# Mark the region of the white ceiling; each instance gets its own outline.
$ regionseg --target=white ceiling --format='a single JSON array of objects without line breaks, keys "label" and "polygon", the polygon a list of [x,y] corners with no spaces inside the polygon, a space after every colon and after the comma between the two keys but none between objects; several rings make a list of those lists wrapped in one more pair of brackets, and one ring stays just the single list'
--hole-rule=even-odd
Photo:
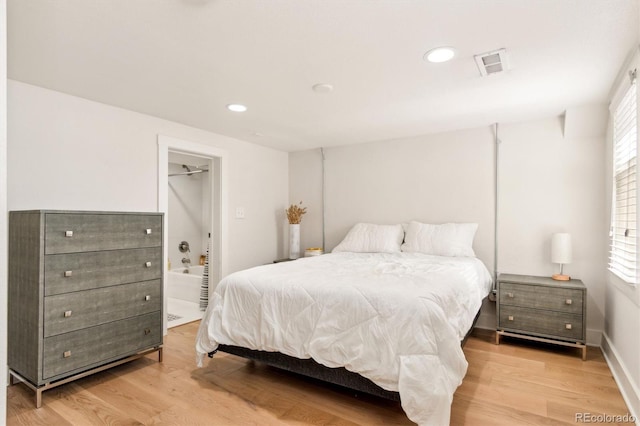
[{"label": "white ceiling", "polygon": [[[8,0],[8,70],[9,78],[288,151],[415,136],[435,132],[553,116],[573,106],[605,102],[620,66],[639,39],[638,0]],[[481,78],[472,55],[506,47],[512,70],[498,75]],[[441,44],[455,47],[458,55],[449,63],[431,64],[421,59],[426,51]],[[331,94],[317,94],[310,88],[317,83],[331,83],[335,89]],[[249,109],[244,113],[233,113],[224,108],[228,103],[244,103]]]}]

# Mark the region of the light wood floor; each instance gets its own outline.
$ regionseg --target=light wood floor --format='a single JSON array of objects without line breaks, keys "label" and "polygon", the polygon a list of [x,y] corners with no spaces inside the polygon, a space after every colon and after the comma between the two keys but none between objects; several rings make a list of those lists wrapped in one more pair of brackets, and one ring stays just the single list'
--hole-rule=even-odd
[{"label": "light wood floor", "polygon": [[[156,354],[59,387],[43,393],[43,407],[35,410],[33,392],[21,383],[8,388],[8,425],[280,425],[284,424],[343,425],[411,425],[398,404],[366,395],[354,395],[348,391],[225,354],[218,354],[201,369],[196,368],[193,348],[198,322],[170,329],[165,341],[164,362],[158,363]],[[599,349],[589,347],[586,362],[581,360],[576,349],[542,345],[505,338],[500,346],[495,346],[493,333],[478,331],[467,342],[464,349],[469,365],[467,375],[454,396],[451,425],[552,425],[575,424],[575,413],[627,414],[627,409]]]}]

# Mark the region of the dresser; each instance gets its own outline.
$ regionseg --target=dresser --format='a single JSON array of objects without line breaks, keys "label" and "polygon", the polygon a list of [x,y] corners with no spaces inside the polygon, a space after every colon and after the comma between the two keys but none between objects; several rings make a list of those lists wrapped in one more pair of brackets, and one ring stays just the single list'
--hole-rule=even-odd
[{"label": "dresser", "polygon": [[36,392],[36,407],[42,406],[42,392],[84,376],[140,357],[156,351],[162,361],[163,315],[163,215],[157,213],[87,212],[42,210],[38,211],[13,211],[9,213],[8,360],[11,383],[22,381]]},{"label": "dresser", "polygon": [[508,336],[580,348],[582,352],[582,358],[586,360],[586,288],[580,280],[574,279],[567,281],[556,281],[551,278],[510,274],[500,274],[498,278],[497,291],[497,321],[496,344],[500,343],[501,336]]}]

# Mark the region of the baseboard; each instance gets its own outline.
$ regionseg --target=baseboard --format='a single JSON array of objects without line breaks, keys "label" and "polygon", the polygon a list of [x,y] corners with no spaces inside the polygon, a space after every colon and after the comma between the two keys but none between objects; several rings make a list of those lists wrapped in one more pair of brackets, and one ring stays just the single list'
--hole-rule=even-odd
[{"label": "baseboard", "polygon": [[495,331],[496,329],[496,327],[495,326],[491,327],[486,325],[478,324],[476,324],[476,326],[474,328],[485,330],[491,330]]},{"label": "baseboard", "polygon": [[602,346],[602,351],[606,361],[611,371],[615,381],[632,416],[635,417],[635,425],[640,426],[640,389],[638,389],[638,384],[634,383],[624,364],[622,363],[617,351],[608,337],[606,333],[603,333]]}]

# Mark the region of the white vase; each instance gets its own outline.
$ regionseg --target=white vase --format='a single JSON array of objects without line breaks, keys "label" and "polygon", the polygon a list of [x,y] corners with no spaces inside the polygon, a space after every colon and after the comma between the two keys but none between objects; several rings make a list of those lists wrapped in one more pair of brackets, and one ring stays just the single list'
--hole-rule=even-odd
[{"label": "white vase", "polygon": [[300,224],[289,224],[289,259],[298,259],[300,256]]}]

